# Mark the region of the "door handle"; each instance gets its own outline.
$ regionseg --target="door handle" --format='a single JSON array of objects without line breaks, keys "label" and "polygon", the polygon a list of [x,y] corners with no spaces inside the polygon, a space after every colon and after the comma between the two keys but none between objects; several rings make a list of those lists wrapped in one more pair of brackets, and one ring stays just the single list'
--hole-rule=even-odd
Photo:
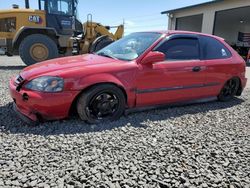
[{"label": "door handle", "polygon": [[195,66],[197,67],[193,67],[192,71],[195,72],[197,72],[201,71],[201,67],[199,66]]}]

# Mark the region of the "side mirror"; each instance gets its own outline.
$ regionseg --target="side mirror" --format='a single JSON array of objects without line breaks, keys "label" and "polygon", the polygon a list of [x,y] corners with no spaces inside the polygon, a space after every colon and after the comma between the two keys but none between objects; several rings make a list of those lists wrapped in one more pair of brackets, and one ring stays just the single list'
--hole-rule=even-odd
[{"label": "side mirror", "polygon": [[165,60],[165,54],[161,52],[156,51],[152,51],[150,52],[142,59],[141,63],[144,64],[153,64],[159,62],[161,62]]}]

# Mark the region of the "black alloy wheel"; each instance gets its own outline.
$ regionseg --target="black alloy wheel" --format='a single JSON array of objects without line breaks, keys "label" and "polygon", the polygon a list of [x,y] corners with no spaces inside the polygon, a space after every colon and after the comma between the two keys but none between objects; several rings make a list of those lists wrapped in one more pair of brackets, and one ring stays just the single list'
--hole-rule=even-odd
[{"label": "black alloy wheel", "polygon": [[107,84],[96,86],[95,86],[90,89],[86,92],[83,92],[83,93],[78,100],[77,106],[77,110],[80,117],[83,120],[90,124],[104,122],[102,121],[110,120],[112,121],[117,119],[124,113],[125,107],[125,98],[123,93],[121,89],[115,86]]},{"label": "black alloy wheel", "polygon": [[236,94],[239,88],[240,84],[240,82],[238,78],[233,78],[229,80],[228,80],[222,89],[218,97],[219,100],[224,102],[227,101],[231,100]]},{"label": "black alloy wheel", "polygon": [[93,98],[90,102],[87,108],[89,116],[90,116],[96,119],[103,119],[107,117],[113,116],[114,114],[118,109],[119,105],[119,101],[114,93],[102,92],[93,97]]}]

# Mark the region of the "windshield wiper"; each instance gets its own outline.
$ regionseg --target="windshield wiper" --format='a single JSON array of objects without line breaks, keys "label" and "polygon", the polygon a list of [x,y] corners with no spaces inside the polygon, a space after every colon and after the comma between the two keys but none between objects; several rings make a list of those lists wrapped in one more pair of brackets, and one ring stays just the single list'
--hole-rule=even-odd
[{"label": "windshield wiper", "polygon": [[114,59],[118,60],[116,59],[119,59],[109,54],[107,54],[103,52],[99,53],[96,53],[96,55],[97,55],[110,58]]}]

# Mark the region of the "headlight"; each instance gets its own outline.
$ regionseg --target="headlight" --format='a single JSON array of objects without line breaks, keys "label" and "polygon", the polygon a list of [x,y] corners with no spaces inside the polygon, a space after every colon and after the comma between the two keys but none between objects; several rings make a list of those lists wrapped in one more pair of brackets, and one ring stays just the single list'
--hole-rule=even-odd
[{"label": "headlight", "polygon": [[61,92],[63,90],[64,84],[64,80],[62,78],[58,77],[47,76],[43,76],[43,77],[36,78],[33,80],[32,80],[25,85],[25,88],[32,90],[46,92]]}]

